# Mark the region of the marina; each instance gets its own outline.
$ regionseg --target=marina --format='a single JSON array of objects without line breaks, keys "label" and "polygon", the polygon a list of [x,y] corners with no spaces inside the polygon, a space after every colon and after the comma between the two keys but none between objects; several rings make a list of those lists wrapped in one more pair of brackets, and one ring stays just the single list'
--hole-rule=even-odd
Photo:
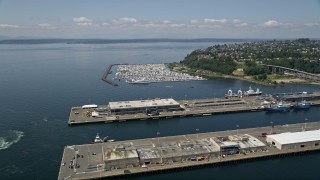
[{"label": "marina", "polygon": [[262,127],[245,129],[240,129],[223,131],[164,137],[159,137],[144,139],[109,142],[103,143],[66,146],[64,149],[58,179],[93,179],[122,176],[129,176],[148,173],[152,173],[199,167],[233,163],[259,159],[275,158],[298,154],[320,151],[320,122],[311,122],[308,123]]},{"label": "marina", "polygon": [[[262,96],[235,96],[224,98],[192,99],[194,100],[175,100],[171,98],[164,99],[156,98],[157,99],[125,101],[111,102],[106,105],[87,105],[80,107],[72,107],[70,113],[68,124],[70,125],[92,123],[124,122],[130,120],[147,120],[165,118],[165,119],[192,116],[206,116],[223,113],[254,112],[258,111],[281,112],[288,112],[294,108],[295,110],[302,109],[308,109],[312,106],[320,105],[320,100],[316,98],[308,101],[308,106],[297,106],[298,103],[294,101],[279,101],[272,95],[264,95]],[[319,97],[320,93],[316,92],[311,94],[313,97]]]},{"label": "marina", "polygon": [[120,64],[122,65],[118,65],[118,67],[117,71],[115,75],[115,79],[122,79],[126,81],[127,83],[136,84],[146,84],[160,82],[180,81],[201,80],[205,80],[207,79],[197,76],[192,76],[188,74],[184,73],[176,72],[171,71],[165,64]]}]

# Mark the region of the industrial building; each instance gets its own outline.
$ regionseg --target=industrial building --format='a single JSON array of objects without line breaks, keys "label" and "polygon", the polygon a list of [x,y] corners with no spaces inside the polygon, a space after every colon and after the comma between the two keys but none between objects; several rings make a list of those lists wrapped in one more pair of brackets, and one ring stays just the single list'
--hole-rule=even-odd
[{"label": "industrial building", "polygon": [[[108,178],[156,172],[163,172],[168,170],[189,168],[207,165],[217,165],[264,158],[265,159],[312,152],[320,151],[319,140],[320,142],[320,122],[310,122],[301,124],[291,124],[280,126],[274,126],[272,130],[275,134],[264,136],[270,127],[263,127],[238,130],[211,132],[196,134],[188,134],[176,136],[159,137],[102,143],[66,146],[64,149],[58,179],[91,179]],[[303,126],[305,130],[308,125],[309,131],[300,131]],[[285,149],[289,147],[293,149]],[[237,153],[232,155],[229,153]],[[266,143],[261,143],[267,141]]]},{"label": "industrial building", "polygon": [[162,163],[162,159],[160,155],[159,150],[156,148],[138,148],[137,151],[139,155],[140,161],[140,165],[158,164]]},{"label": "industrial building", "polygon": [[211,142],[219,147],[220,147],[220,151],[222,155],[234,154],[239,153],[246,153],[253,152],[265,149],[266,145],[256,138],[248,134],[243,134],[239,135],[234,135],[223,137],[217,137],[211,138]]},{"label": "industrial building", "polygon": [[212,158],[217,157],[220,155],[219,147],[215,145],[210,142],[210,138],[206,138],[208,139],[202,139],[193,141],[193,142],[189,140],[185,141],[180,141],[179,145],[182,150],[182,161],[198,161]]},{"label": "industrial building", "polygon": [[293,102],[305,100],[310,101],[318,100],[320,99],[320,95],[319,92],[309,93],[311,92],[296,92],[292,93],[280,93],[272,95],[276,100],[291,101]]},{"label": "industrial building", "polygon": [[115,144],[111,145],[107,143],[103,146],[104,161],[106,170],[123,169],[133,167],[161,164],[170,164],[178,162],[195,161],[201,161],[216,158],[222,155],[257,151],[266,147],[265,144],[260,141],[256,138],[247,134],[242,135],[238,135],[223,137],[215,137],[199,139],[171,141],[149,143],[141,145],[134,145],[133,143]]},{"label": "industrial building", "polygon": [[291,132],[271,135],[267,135],[266,141],[271,145],[272,145],[281,150],[286,150],[303,148],[313,146],[319,146],[320,142],[320,130],[315,130],[311,131]]},{"label": "industrial building", "polygon": [[164,111],[174,111],[181,110],[181,106],[178,102],[171,98],[166,99],[162,99],[156,98],[158,99],[146,100],[129,101],[109,102],[109,108],[111,112],[111,113],[118,114],[123,114],[142,113],[146,113],[149,111],[155,111],[159,112]]},{"label": "industrial building", "polygon": [[103,148],[104,154],[103,159],[105,163],[105,169],[108,170],[118,169],[129,168],[139,166],[139,157],[137,152],[135,148],[129,143],[125,144],[110,146],[104,146]]}]

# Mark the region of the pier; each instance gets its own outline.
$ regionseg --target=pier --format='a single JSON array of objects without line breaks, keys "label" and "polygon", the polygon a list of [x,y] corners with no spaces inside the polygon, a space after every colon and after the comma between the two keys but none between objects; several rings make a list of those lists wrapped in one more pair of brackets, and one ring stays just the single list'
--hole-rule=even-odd
[{"label": "pier", "polygon": [[118,64],[111,64],[113,65],[109,65],[106,70],[102,77],[102,80],[109,84],[113,86],[118,86],[118,84],[116,84],[116,83],[112,81],[107,79],[109,74],[111,73],[111,70],[113,66],[120,65]]},{"label": "pier", "polygon": [[[216,114],[227,113],[252,112],[263,111],[264,107],[263,105],[264,101],[273,102],[277,101],[271,94],[262,98],[257,97],[259,96],[251,96],[239,98],[240,97],[224,98],[214,98],[172,101],[169,99],[163,99],[131,101],[127,101],[115,102],[110,102],[109,105],[95,105],[94,108],[72,107],[70,113],[68,124],[71,125],[93,123],[100,123],[121,122],[133,120],[151,120],[165,118],[163,119],[196,116],[207,116]],[[119,104],[119,108],[130,108],[135,109],[129,112],[125,111],[121,112],[120,109],[113,111],[110,104]],[[157,101],[168,101],[168,103],[176,103],[169,105],[177,105],[170,108],[168,104],[164,106],[168,109],[159,109],[159,104],[161,104]],[[315,106],[320,105],[320,99],[310,100],[311,106]],[[158,104],[157,110],[154,110],[154,106],[146,106],[147,101],[151,101],[154,104]],[[139,109],[131,107],[138,103],[142,104]],[[290,102],[292,107],[296,102]],[[152,112],[145,112],[149,110]]]},{"label": "pier", "polygon": [[[159,137],[143,139],[101,143],[97,144],[90,144],[66,146],[64,149],[58,179],[94,179],[137,175],[141,174],[162,172],[216,165],[236,163],[260,159],[277,158],[291,155],[295,155],[320,151],[319,143],[320,139],[318,132],[320,128],[320,122],[312,122],[297,124],[272,126],[244,129],[231,130],[215,132],[164,137]],[[302,134],[306,135],[316,131],[316,134],[311,143],[306,136],[304,142],[295,142],[295,138],[293,138],[291,144],[279,148],[274,142],[270,142],[277,135],[283,135],[294,136],[294,134]]]}]

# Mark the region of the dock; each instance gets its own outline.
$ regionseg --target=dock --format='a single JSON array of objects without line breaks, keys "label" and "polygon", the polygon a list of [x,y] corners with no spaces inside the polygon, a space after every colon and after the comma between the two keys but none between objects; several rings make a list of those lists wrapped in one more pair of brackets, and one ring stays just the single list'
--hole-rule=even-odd
[{"label": "dock", "polygon": [[[166,110],[162,110],[156,113],[146,113],[145,111],[148,107],[142,107],[142,111],[124,113],[114,112],[110,111],[110,105],[97,105],[98,108],[84,109],[81,107],[72,107],[70,113],[68,123],[70,125],[93,123],[102,123],[121,122],[135,120],[143,120],[164,119],[184,117],[201,116],[207,116],[216,114],[227,113],[252,112],[260,111],[264,111],[263,102],[266,100],[271,101],[277,101],[272,95],[268,95],[263,98],[259,98],[258,96],[249,96],[240,98],[236,97],[228,98],[212,98],[204,99],[182,100],[174,101],[174,103],[178,103],[179,108]],[[312,106],[320,105],[320,100],[310,100]],[[130,101],[123,101],[121,102],[112,102],[113,104],[122,103],[124,107],[127,106],[132,106],[125,103]],[[161,101],[156,99],[157,100],[141,100],[140,103],[145,103],[148,101]],[[98,111],[95,116],[92,115],[92,112]],[[291,106],[295,105],[291,102]],[[170,99],[164,99],[165,101]]]},{"label": "dock", "polygon": [[[232,130],[174,136],[149,138],[145,139],[131,140],[93,144],[76,145],[66,146],[63,151],[63,155],[59,172],[58,179],[94,179],[136,175],[150,173],[154,173],[210,166],[243,162],[260,159],[277,158],[287,156],[320,151],[319,143],[320,139],[318,132],[320,128],[320,122],[311,122],[299,124],[282,125],[243,129]],[[310,144],[308,141],[297,143],[287,148],[281,148],[268,141],[276,135],[288,134],[293,134],[315,132],[317,133],[315,141]]]},{"label": "dock", "polygon": [[108,76],[111,72],[112,67],[120,64],[112,64],[108,66],[105,72],[102,77],[102,80],[109,84],[113,86],[118,86],[118,84],[110,80],[108,80]]}]

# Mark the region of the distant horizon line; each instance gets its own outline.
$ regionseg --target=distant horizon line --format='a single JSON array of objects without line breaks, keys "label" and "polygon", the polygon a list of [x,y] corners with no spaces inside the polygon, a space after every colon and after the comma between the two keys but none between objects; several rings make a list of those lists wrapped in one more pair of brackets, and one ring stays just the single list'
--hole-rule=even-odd
[{"label": "distant horizon line", "polygon": [[4,39],[0,40],[0,44],[52,44],[56,43],[77,44],[99,44],[122,43],[136,43],[143,42],[141,43],[163,42],[213,42],[211,41],[218,42],[246,42],[274,40],[291,40],[304,39],[319,40],[320,38],[128,38],[118,39],[96,38],[19,38],[16,39],[14,38],[10,39]]}]

